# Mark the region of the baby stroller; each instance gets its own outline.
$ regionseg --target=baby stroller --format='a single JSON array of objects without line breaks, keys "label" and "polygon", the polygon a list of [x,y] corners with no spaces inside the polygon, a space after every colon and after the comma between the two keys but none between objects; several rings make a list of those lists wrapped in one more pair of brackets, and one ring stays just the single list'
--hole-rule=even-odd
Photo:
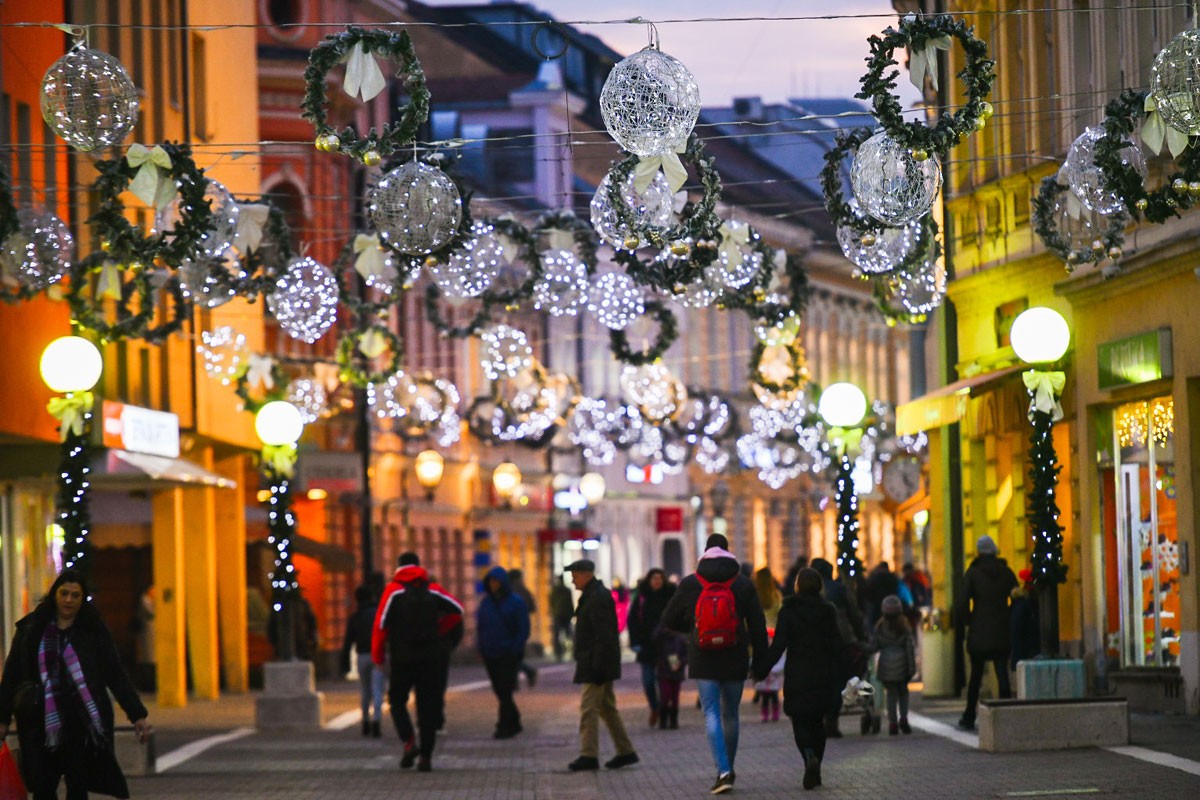
[{"label": "baby stroller", "polygon": [[856,676],[850,678],[842,692],[845,707],[857,707],[861,710],[860,730],[863,735],[880,733],[882,721],[880,710],[877,705],[880,694],[873,682],[873,668],[865,679]]}]

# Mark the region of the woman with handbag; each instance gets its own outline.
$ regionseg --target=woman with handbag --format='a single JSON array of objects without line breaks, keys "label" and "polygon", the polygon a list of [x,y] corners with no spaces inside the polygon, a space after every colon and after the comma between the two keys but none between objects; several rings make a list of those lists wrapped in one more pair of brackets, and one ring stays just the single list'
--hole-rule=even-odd
[{"label": "woman with handbag", "polygon": [[86,800],[89,791],[128,799],[128,788],[113,751],[114,712],[109,696],[110,690],[130,719],[141,742],[146,742],[150,732],[146,710],[121,664],[114,640],[88,597],[87,582],[80,570],[68,569],[60,573],[36,609],[18,622],[0,683],[0,736],[7,735],[10,720],[16,714],[21,752],[21,773],[35,800],[56,798],[59,780],[66,779],[67,800]]}]

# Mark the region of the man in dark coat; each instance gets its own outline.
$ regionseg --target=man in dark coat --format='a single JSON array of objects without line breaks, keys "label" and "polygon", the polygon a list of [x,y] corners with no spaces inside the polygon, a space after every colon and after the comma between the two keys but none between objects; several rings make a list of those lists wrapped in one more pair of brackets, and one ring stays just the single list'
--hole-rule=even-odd
[{"label": "man in dark coat", "polygon": [[490,683],[499,703],[498,719],[494,734],[495,739],[511,738],[522,731],[520,713],[513,698],[520,664],[523,658],[530,631],[529,611],[524,599],[513,591],[509,582],[509,573],[502,567],[492,567],[485,577],[484,584],[486,594],[481,600],[477,609],[476,642],[485,665]]},{"label": "man in dark coat", "polygon": [[652,728],[658,723],[659,713],[656,666],[659,652],[655,635],[664,610],[675,591],[675,586],[667,581],[665,573],[661,568],[652,568],[638,586],[636,596],[630,606],[627,617],[627,627],[630,645],[640,666],[644,691],[650,708],[649,724]]},{"label": "man in dark coat", "polygon": [[[389,700],[394,723],[399,737],[404,744],[400,768],[410,768],[416,761],[418,771],[429,771],[437,732],[444,722],[445,693],[448,677],[450,653],[462,639],[463,605],[441,586],[430,579],[415,553],[407,552],[399,557],[399,567],[382,595],[376,614],[372,639],[372,659],[376,665],[383,666],[386,658],[391,664]],[[413,724],[407,710],[408,696],[415,690],[420,745],[415,741]]]},{"label": "man in dark coat", "polygon": [[997,546],[990,536],[984,535],[977,540],[977,555],[965,573],[961,615],[968,626],[967,649],[970,660],[970,676],[968,684],[967,704],[958,726],[966,731],[974,729],[983,670],[986,663],[991,662],[996,672],[1000,696],[1005,699],[1011,695],[1007,661],[1010,648],[1010,594],[1018,585],[1016,577],[1003,558],[999,558]]},{"label": "man in dark coat", "polygon": [[581,592],[575,614],[574,651],[575,668],[574,683],[583,685],[580,712],[580,756],[568,765],[571,771],[597,770],[599,766],[599,720],[603,720],[613,740],[616,751],[616,756],[605,763],[606,768],[614,769],[637,763],[639,759],[627,734],[616,706],[613,682],[621,676],[620,649],[616,612],[612,594],[595,575],[595,565],[591,560],[581,559],[567,566],[575,588]]},{"label": "man in dark coat", "polygon": [[[762,675],[768,646],[765,619],[753,582],[742,574],[737,558],[727,550],[728,543],[724,535],[714,534],[709,537],[695,572],[683,579],[663,614],[663,627],[689,635],[688,676],[696,680],[704,713],[708,740],[717,770],[717,778],[711,790],[714,795],[732,790],[735,779],[734,765],[738,742],[738,712],[744,684],[750,672],[752,651],[756,675]],[[716,649],[701,648],[696,633],[696,606],[703,590],[703,583],[727,582],[734,598],[738,620],[738,632],[733,646]]]}]

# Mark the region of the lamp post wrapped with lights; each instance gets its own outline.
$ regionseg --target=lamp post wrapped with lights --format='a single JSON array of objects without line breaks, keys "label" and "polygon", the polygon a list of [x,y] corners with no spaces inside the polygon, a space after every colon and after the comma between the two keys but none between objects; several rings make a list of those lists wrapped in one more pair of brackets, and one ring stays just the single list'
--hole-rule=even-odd
[{"label": "lamp post wrapped with lights", "polygon": [[1063,358],[1069,346],[1070,334],[1067,323],[1059,313],[1049,308],[1035,307],[1022,312],[1014,321],[1010,334],[1013,350],[1020,359],[1035,367],[1023,373],[1023,380],[1031,398],[1029,417],[1032,427],[1029,455],[1032,487],[1028,497],[1027,515],[1033,536],[1032,571],[1039,599],[1041,657],[1057,657],[1059,645],[1058,607],[1058,585],[1065,582],[1067,569],[1062,562],[1063,539],[1056,499],[1056,486],[1060,469],[1052,438],[1053,424],[1064,416],[1060,401],[1065,382],[1065,372],[1046,368]]},{"label": "lamp post wrapped with lights", "polygon": [[284,401],[271,401],[262,406],[255,418],[255,430],[262,443],[262,473],[269,484],[268,511],[268,541],[275,549],[274,568],[271,575],[273,609],[278,615],[276,650],[278,661],[292,661],[295,656],[295,599],[299,588],[291,552],[292,539],[295,534],[296,522],[292,509],[291,481],[294,476],[297,456],[297,443],[303,431],[303,419],[300,411],[291,403]]},{"label": "lamp post wrapped with lights", "polygon": [[857,555],[859,526],[857,498],[854,488],[852,462],[848,451],[856,445],[863,435],[860,425],[866,413],[867,401],[862,391],[852,383],[833,383],[821,393],[818,403],[818,413],[831,428],[828,434],[837,451],[839,462],[835,485],[835,500],[838,508],[837,563],[839,576],[847,577],[847,588],[853,591],[854,581],[862,572],[862,564]]},{"label": "lamp post wrapped with lights", "polygon": [[45,349],[40,361],[41,375],[48,388],[65,396],[52,398],[47,407],[50,414],[60,421],[61,460],[58,483],[57,522],[64,533],[63,567],[87,569],[89,548],[90,516],[88,499],[90,450],[89,443],[94,396],[91,390],[99,380],[103,366],[100,352],[91,341],[78,336],[66,336],[55,340]]}]

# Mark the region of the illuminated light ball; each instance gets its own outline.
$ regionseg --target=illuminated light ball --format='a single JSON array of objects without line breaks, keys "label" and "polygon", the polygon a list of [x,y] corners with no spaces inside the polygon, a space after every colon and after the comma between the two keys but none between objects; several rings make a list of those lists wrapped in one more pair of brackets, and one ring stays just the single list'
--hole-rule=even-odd
[{"label": "illuminated light ball", "polygon": [[894,291],[894,296],[905,310],[914,315],[926,315],[940,306],[944,300],[946,287],[945,274],[935,263],[926,262],[915,274],[898,276]]},{"label": "illuminated light ball", "polygon": [[[1059,174],[1085,207],[1106,215],[1120,212],[1125,205],[1118,194],[1104,189],[1104,173],[1095,163],[1095,145],[1106,134],[1102,126],[1090,126],[1071,145]],[[1146,179],[1148,172],[1144,155],[1138,146],[1127,139],[1127,145],[1120,150],[1121,163],[1132,166],[1141,178]]]},{"label": "illuminated light ball", "polygon": [[480,337],[484,345],[484,351],[481,363],[486,375],[494,381],[502,376],[514,377],[530,366],[532,362],[533,352],[525,333],[520,329],[501,323],[492,326],[481,333]]},{"label": "illuminated light ball", "polygon": [[854,196],[865,212],[886,225],[899,226],[918,218],[930,209],[942,184],[942,174],[938,160],[932,157],[920,162],[914,158],[909,149],[902,146],[884,132],[879,132],[858,147],[851,166],[851,182]]},{"label": "illuminated light ball", "polygon": [[13,274],[23,286],[31,290],[40,291],[61,280],[70,270],[74,249],[73,236],[64,222],[52,212],[23,208],[17,212],[17,229],[0,243],[0,273]]},{"label": "illuminated light ball", "polygon": [[231,326],[226,325],[215,328],[211,331],[201,331],[201,343],[196,346],[197,353],[200,357],[207,376],[220,381],[224,385],[231,384],[249,354],[246,337]]},{"label": "illuminated light ball", "polygon": [[1044,307],[1033,307],[1025,310],[1014,320],[1010,334],[1013,350],[1022,361],[1032,364],[1052,362],[1059,360],[1067,351],[1070,341],[1070,331],[1066,321],[1058,311]]},{"label": "illuminated light ball", "polygon": [[44,383],[53,391],[63,393],[87,391],[93,388],[99,380],[103,369],[103,362],[101,354],[97,347],[89,340],[79,336],[65,336],[54,340],[44,350],[39,363],[40,373]]},{"label": "illuminated light ball", "polygon": [[608,272],[597,277],[589,291],[588,309],[594,313],[601,324],[615,331],[623,330],[645,313],[645,296],[640,286],[628,275],[618,272]]},{"label": "illuminated light ball", "polygon": [[[718,277],[724,285],[735,289],[743,286],[755,278],[763,267],[764,259],[763,253],[757,250],[752,246],[762,238],[748,224],[735,220],[730,220],[723,223],[720,230],[721,241],[719,245],[717,261],[705,273]],[[747,243],[743,245],[735,236],[742,235],[747,236]]]},{"label": "illuminated light ball", "polygon": [[700,437],[694,456],[695,460],[707,474],[718,474],[724,472],[728,466],[731,459],[731,453],[708,436]]},{"label": "illuminated light ball", "polygon": [[651,364],[637,366],[629,365],[625,366],[619,379],[624,399],[639,409],[640,413],[653,422],[662,421],[676,414],[683,406],[687,399],[686,387],[662,363],[656,362]]},{"label": "illuminated light ball", "polygon": [[505,259],[503,247],[492,226],[484,221],[475,221],[471,228],[471,238],[460,248],[451,253],[446,263],[429,267],[430,273],[445,296],[453,298],[464,298],[477,297],[490,288],[500,273],[501,266]]},{"label": "illuminated light ball", "polygon": [[275,282],[275,288],[267,297],[268,308],[282,329],[291,337],[309,343],[317,341],[336,321],[339,295],[337,281],[329,269],[310,257],[294,258],[285,271]]},{"label": "illuminated light ball", "polygon": [[462,218],[462,201],[456,185],[442,170],[418,161],[410,161],[382,176],[368,196],[367,213],[381,240],[400,252],[416,255],[427,254],[439,249],[454,238]]},{"label": "illuminated light ball", "polygon": [[[883,274],[891,271],[908,257],[921,235],[921,223],[919,218],[897,227],[887,226],[877,231],[871,231],[873,240],[866,235],[860,234],[850,225],[839,225],[836,232],[837,240],[845,256],[865,274]],[[865,217],[857,201],[851,198],[849,204],[859,218]]]},{"label": "illuminated light ball", "polygon": [[[209,204],[212,215],[209,230],[204,233],[197,244],[195,255],[199,257],[214,257],[232,247],[236,235],[240,213],[239,207],[229,190],[219,182],[209,179],[206,183],[204,198]],[[182,219],[180,207],[181,198],[177,195],[155,219],[155,228],[166,233],[173,239],[172,232]]]},{"label": "illuminated light ball", "polygon": [[723,293],[723,288],[718,285],[705,274],[700,280],[684,285],[681,291],[674,295],[674,299],[685,308],[706,308],[718,301]]},{"label": "illuminated light ball", "polygon": [[686,141],[696,122],[701,106],[700,92],[692,74],[681,62],[660,50],[648,47],[623,59],[613,67],[601,91],[601,112],[608,132],[622,148],[640,157],[664,155]]},{"label": "illuminated light ball", "polygon": [[548,310],[552,316],[575,316],[581,307],[587,304],[590,284],[586,266],[572,252],[564,250],[550,250],[541,254],[543,273],[533,287],[533,293],[535,308]]},{"label": "illuminated light ball", "polygon": [[90,152],[119,144],[132,132],[138,121],[139,111],[138,91],[120,61],[107,53],[88,48],[76,47],[52,64],[43,77],[40,95],[41,112],[46,124],[62,139],[80,152]]},{"label": "illuminated light ball", "polygon": [[818,401],[818,414],[830,425],[845,428],[858,425],[866,414],[867,408],[867,400],[861,389],[849,382],[839,382],[830,385],[822,392]]},{"label": "illuminated light ball", "polygon": [[260,408],[255,417],[255,432],[264,445],[273,446],[282,446],[296,443],[302,434],[304,425],[302,413],[296,406],[286,401],[279,400],[266,403]]},{"label": "illuminated light ball", "polygon": [[328,411],[328,395],[324,386],[321,382],[310,378],[296,378],[289,383],[286,393],[286,399],[300,411],[304,424],[310,424],[316,421]]},{"label": "illuminated light ball", "polygon": [[611,173],[605,175],[590,203],[590,217],[592,225],[601,239],[616,249],[632,250],[643,244],[649,244],[642,235],[666,231],[675,221],[674,200],[666,175],[660,170],[645,190],[640,194],[634,189],[635,175],[631,173],[625,180],[622,195],[636,222],[632,230],[621,225],[617,213],[609,201],[612,184]]},{"label": "illuminated light ball", "polygon": [[1200,30],[1188,29],[1177,35],[1157,56],[1151,70],[1150,94],[1154,97],[1158,111],[1165,123],[1190,136],[1200,135]]}]

